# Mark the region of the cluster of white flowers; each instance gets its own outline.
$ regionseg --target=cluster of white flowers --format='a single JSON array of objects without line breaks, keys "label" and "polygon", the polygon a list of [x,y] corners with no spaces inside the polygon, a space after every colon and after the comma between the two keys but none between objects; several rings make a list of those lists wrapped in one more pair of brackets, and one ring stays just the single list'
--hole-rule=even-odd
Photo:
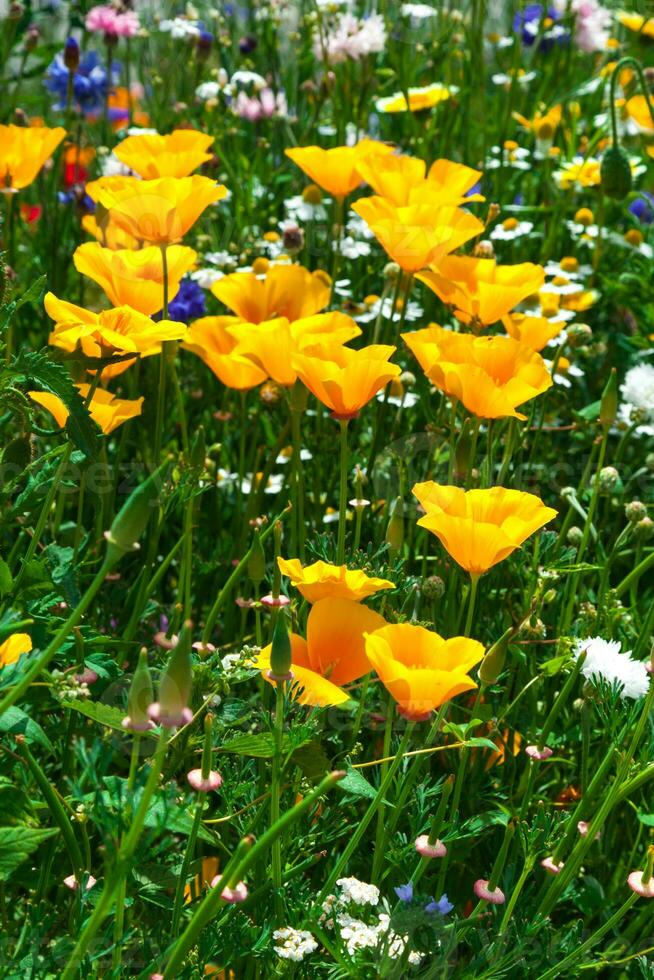
[{"label": "cluster of white flowers", "polygon": [[429,19],[436,16],[437,11],[434,7],[421,3],[404,3],[401,7],[401,11],[402,15],[406,16],[415,21],[419,21]]},{"label": "cluster of white flowers", "polygon": [[576,654],[586,653],[586,659],[582,668],[582,673],[587,679],[594,680],[599,678],[610,684],[620,684],[622,698],[638,699],[645,696],[649,690],[650,678],[645,662],[633,660],[629,652],[621,653],[621,644],[617,641],[607,641],[599,637],[594,637],[577,642]]},{"label": "cluster of white flowers", "polygon": [[[390,929],[390,915],[386,912],[378,912],[371,922],[366,922],[345,910],[346,906],[353,904],[361,908],[378,905],[380,897],[379,889],[354,877],[338,879],[336,883],[340,890],[338,895],[328,895],[322,905],[323,914],[320,921],[329,929],[333,929],[337,931],[349,955],[354,955],[359,951],[365,949],[375,949],[383,945],[387,954],[393,958],[403,955],[409,937],[399,936]],[[409,962],[413,965],[418,964],[423,958],[422,954],[412,951],[409,955]]]},{"label": "cluster of white flowers", "polygon": [[199,37],[201,32],[198,23],[194,20],[187,17],[178,16],[171,19],[166,19],[160,22],[159,26],[159,30],[165,33],[169,33],[173,39],[186,39]]},{"label": "cluster of white flowers", "polygon": [[275,952],[280,958],[296,962],[301,962],[305,956],[313,952],[318,948],[318,944],[310,932],[303,930],[297,930],[290,927],[285,927],[274,931],[273,938],[279,943],[273,947]]},{"label": "cluster of white flowers", "polygon": [[646,363],[640,363],[633,367],[627,372],[623,383],[620,389],[623,400],[628,403],[630,407],[638,409],[646,415],[646,420],[654,423],[654,366]]},{"label": "cluster of white flowers", "polygon": [[338,899],[342,903],[352,902],[357,905],[361,906],[368,905],[378,905],[380,894],[379,890],[376,886],[361,881],[354,877],[339,878],[336,883],[341,890],[341,894]]},{"label": "cluster of white flowers", "polygon": [[320,61],[326,60],[330,64],[342,63],[348,60],[358,60],[370,54],[382,52],[385,46],[387,35],[383,16],[375,13],[361,20],[349,13],[343,13],[338,15],[333,24],[324,33],[318,30],[314,33],[313,44],[313,52],[316,59]]}]

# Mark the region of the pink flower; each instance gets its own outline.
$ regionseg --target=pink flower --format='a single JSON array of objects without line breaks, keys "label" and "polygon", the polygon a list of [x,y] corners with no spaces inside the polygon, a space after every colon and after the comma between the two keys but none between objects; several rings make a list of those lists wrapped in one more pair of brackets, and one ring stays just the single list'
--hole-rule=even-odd
[{"label": "pink flower", "polygon": [[202,777],[202,769],[193,769],[187,775],[187,779],[192,788],[199,792],[207,792],[219,789],[223,781],[221,775],[216,771],[210,771],[206,779]]},{"label": "pink flower", "polygon": [[141,26],[137,15],[134,11],[119,12],[109,5],[99,5],[92,8],[88,13],[85,20],[86,29],[95,33],[102,33],[109,36],[130,38],[136,36]]},{"label": "pink flower", "polygon": [[553,754],[553,750],[546,746],[541,749],[534,745],[528,745],[525,750],[526,754],[533,760],[539,761],[543,761],[549,758]]},{"label": "pink flower", "polygon": [[654,898],[654,876],[650,877],[646,884],[643,880],[644,876],[644,871],[632,871],[627,878],[627,885],[636,893],[642,897],[647,898]]},{"label": "pink flower", "polygon": [[473,888],[474,893],[478,899],[487,901],[492,904],[504,904],[506,900],[504,894],[500,888],[496,886],[493,890],[489,890],[489,880],[479,879],[474,883]]},{"label": "pink flower", "polygon": [[151,720],[156,724],[169,729],[183,727],[191,722],[193,718],[193,713],[189,707],[184,707],[175,713],[169,713],[165,710],[163,710],[159,702],[155,702],[148,707],[147,712]]},{"label": "pink flower", "polygon": [[542,867],[552,875],[556,875],[560,872],[564,865],[564,862],[555,862],[553,857],[550,856],[544,859],[540,862]]},{"label": "pink flower", "polygon": [[272,594],[269,594],[263,597],[259,600],[265,605],[269,607],[282,607],[290,605],[290,599],[286,596],[281,594],[275,598]]},{"label": "pink flower", "polygon": [[[221,897],[225,902],[234,903],[239,903],[245,901],[248,896],[248,889],[244,882],[240,881],[234,888],[225,887],[221,893]],[[222,876],[217,874],[210,883],[212,888],[216,887],[220,883]]]},{"label": "pink flower", "polygon": [[[587,836],[590,826],[589,822],[583,821],[578,821],[577,827],[579,834],[584,837]],[[595,835],[595,840],[599,840],[601,836],[601,832],[597,831]]]},{"label": "pink flower", "polygon": [[415,850],[422,856],[428,858],[443,858],[447,853],[447,847],[438,839],[431,845],[429,841],[429,835],[424,834],[415,839]]},{"label": "pink flower", "polygon": [[[64,885],[71,890],[73,891],[78,890],[79,884],[74,874],[72,874],[63,880]],[[88,873],[85,885],[85,890],[88,891],[96,884],[97,879]]]}]

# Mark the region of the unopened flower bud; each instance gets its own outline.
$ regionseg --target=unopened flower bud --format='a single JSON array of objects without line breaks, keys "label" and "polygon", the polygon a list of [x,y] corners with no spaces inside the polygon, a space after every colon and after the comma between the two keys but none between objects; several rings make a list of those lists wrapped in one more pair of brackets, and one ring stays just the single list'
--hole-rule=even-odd
[{"label": "unopened flower bud", "polygon": [[385,265],[383,272],[384,277],[387,281],[395,283],[397,279],[401,272],[400,268],[398,264],[394,262],[390,262]]},{"label": "unopened flower bud", "polygon": [[260,532],[257,527],[254,531],[253,541],[250,550],[247,567],[248,575],[250,579],[257,588],[265,576],[265,556],[262,544],[260,538]]},{"label": "unopened flower bud", "polygon": [[283,233],[283,246],[286,251],[293,254],[298,252],[304,247],[304,231],[296,225],[286,227]]},{"label": "unopened flower bud", "polygon": [[426,600],[435,600],[440,598],[444,595],[445,589],[445,584],[442,578],[436,575],[432,575],[423,580],[419,589]]},{"label": "unopened flower bud", "polygon": [[128,697],[128,714],[121,723],[126,730],[138,732],[146,731],[154,727],[154,722],[148,717],[148,710],[154,699],[153,686],[147,658],[147,650],[141,649],[138,662],[130,687]]},{"label": "unopened flower bud", "polygon": [[570,325],[567,330],[567,337],[569,345],[573,348],[578,348],[588,345],[592,339],[593,335],[592,329],[589,325],[580,323]]},{"label": "unopened flower bud", "polygon": [[245,55],[253,53],[258,45],[257,38],[249,35],[240,38],[238,42],[239,52]]},{"label": "unopened flower bud", "polygon": [[389,520],[386,531],[385,540],[389,548],[390,555],[394,557],[400,553],[404,542],[404,521],[403,510],[404,506],[403,497],[397,496],[391,506]]},{"label": "unopened flower bud", "polygon": [[291,645],[285,614],[282,609],[279,609],[277,615],[273,632],[270,659],[270,678],[281,683],[289,678],[291,667]]},{"label": "unopened flower bud", "polygon": [[110,530],[104,533],[108,543],[107,560],[112,563],[117,562],[125,553],[138,549],[138,541],[145,529],[151,515],[158,504],[162,487],[169,465],[168,460],[133,491],[113,521]]},{"label": "unopened flower bud", "polygon": [[625,510],[625,516],[630,523],[636,523],[648,516],[647,515],[647,506],[638,500],[633,500],[626,505]]},{"label": "unopened flower bud", "polygon": [[473,248],[473,257],[491,259],[495,257],[494,247],[492,241],[487,239],[479,241]]},{"label": "unopened flower bud", "polygon": [[616,468],[612,466],[606,466],[599,472],[599,487],[602,493],[609,493],[616,489],[620,481],[620,477]]},{"label": "unopened flower bud", "polygon": [[647,540],[652,537],[654,530],[654,521],[648,517],[644,517],[635,524],[634,531],[635,534],[639,540]]},{"label": "unopened flower bud", "polygon": [[70,37],[65,42],[63,58],[65,67],[70,71],[73,72],[77,69],[80,59],[80,50],[77,42],[74,38]]},{"label": "unopened flower bud", "polygon": [[169,660],[159,682],[158,696],[159,700],[148,707],[148,715],[152,720],[166,728],[178,728],[189,723],[192,719],[192,712],[189,706],[192,686],[191,641],[192,622],[186,621],[183,626],[177,643],[172,652]]}]

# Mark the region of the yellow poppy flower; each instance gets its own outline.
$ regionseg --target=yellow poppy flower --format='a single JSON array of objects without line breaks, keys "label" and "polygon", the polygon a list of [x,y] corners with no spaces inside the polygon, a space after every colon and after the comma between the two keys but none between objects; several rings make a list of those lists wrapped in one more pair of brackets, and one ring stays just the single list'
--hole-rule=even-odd
[{"label": "yellow poppy flower", "polygon": [[384,589],[395,588],[395,584],[387,580],[368,576],[361,570],[348,569],[345,565],[337,566],[322,561],[318,561],[308,566],[303,567],[299,559],[285,559],[278,557],[278,566],[282,574],[290,578],[292,584],[308,602],[313,603],[326,598],[346,598],[357,602],[367,598]]},{"label": "yellow poppy flower", "polygon": [[408,102],[405,94],[401,92],[376,100],[376,106],[377,110],[384,113],[400,113],[408,111],[415,112],[430,109],[442,102],[449,100],[456,91],[455,87],[449,88],[441,83],[434,83],[423,87],[410,87],[407,92],[408,96]]},{"label": "yellow poppy flower", "polygon": [[167,135],[153,134],[141,134],[127,137],[114,148],[114,154],[120,161],[144,179],[171,178],[180,178],[188,176],[203,163],[211,159],[212,154],[207,152],[215,137],[193,130],[181,129]]},{"label": "yellow poppy flower", "polygon": [[329,346],[340,345],[359,335],[361,331],[352,318],[338,311],[307,317],[290,322],[283,317],[257,324],[247,323],[238,323],[227,329],[237,342],[234,353],[247,357],[277,383],[285,387],[293,387],[299,374],[293,362],[293,356],[308,348],[325,345]]},{"label": "yellow poppy flower", "polygon": [[32,643],[31,638],[28,634],[22,633],[15,633],[9,637],[0,644],[0,668],[15,662],[24,654],[32,651]]},{"label": "yellow poppy flower", "polygon": [[223,199],[227,193],[226,187],[206,177],[195,175],[181,178],[162,178],[150,180],[141,180],[135,177],[104,177],[86,185],[86,191],[93,200],[109,210],[111,221],[138,240],[160,245],[173,243],[181,240],[209,205]]},{"label": "yellow poppy flower", "polygon": [[431,712],[460,693],[478,687],[467,674],[484,656],[484,648],[480,642],[464,637],[453,637],[446,640],[436,633],[412,624],[387,625],[365,637],[365,652],[370,663],[397,704],[399,712],[408,719],[416,721],[425,720]]},{"label": "yellow poppy flower", "polygon": [[466,491],[458,487],[445,486],[429,481],[416,484],[412,491],[426,512],[417,523],[435,535],[448,553],[458,565],[472,575],[480,575],[506,558],[532,534],[557,516],[557,511],[544,505],[537,496],[524,492],[496,487]]},{"label": "yellow poppy flower", "polygon": [[328,193],[337,198],[344,198],[361,184],[362,178],[358,168],[358,163],[373,154],[389,154],[393,152],[392,147],[373,140],[362,140],[354,146],[342,146],[326,150],[317,146],[296,147],[285,150],[285,154],[316,184]]},{"label": "yellow poppy flower", "polygon": [[552,379],[542,358],[537,352],[509,337],[482,337],[469,334],[458,334],[433,324],[426,329],[402,335],[428,377],[442,392],[458,400],[472,413],[481,418],[496,418],[512,416],[523,420],[527,417],[517,411],[517,407],[551,387]]},{"label": "yellow poppy flower", "polygon": [[277,317],[284,317],[290,321],[313,315],[328,305],[331,294],[331,280],[323,270],[310,271],[299,265],[277,265],[268,269],[263,277],[247,272],[234,273],[219,280],[211,287],[212,293],[240,319],[249,323],[259,323]]},{"label": "yellow poppy flower", "polygon": [[454,251],[467,241],[483,232],[484,226],[477,218],[463,210],[452,206],[432,205],[425,203],[396,206],[378,195],[358,200],[351,207],[366,222],[391,259],[407,272],[415,273],[432,263],[438,263],[448,254]]},{"label": "yellow poppy flower", "polygon": [[398,207],[414,203],[427,203],[433,205],[459,205],[465,202],[479,201],[484,199],[478,194],[467,196],[470,190],[482,176],[481,172],[445,159],[434,161],[426,177],[426,165],[424,161],[407,155],[392,154],[365,158],[359,163],[358,168],[365,182],[371,186],[375,193]]},{"label": "yellow poppy flower", "polygon": [[548,110],[543,112],[537,110],[532,118],[528,118],[514,111],[512,115],[526,130],[531,131],[538,135],[542,131],[543,127],[549,127],[553,135],[561,121],[562,115],[562,106],[558,104]]},{"label": "yellow poppy flower", "polygon": [[110,220],[109,212],[105,211],[99,223],[97,213],[84,216],[81,221],[82,228],[105,247],[113,250],[120,249],[138,249],[141,242],[126,232]]},{"label": "yellow poppy flower", "polygon": [[650,135],[654,129],[654,122],[645,98],[643,95],[635,95],[626,102],[625,107],[626,111],[630,118],[634,120],[638,127]]},{"label": "yellow poppy flower", "polygon": [[561,331],[561,323],[552,321],[546,317],[536,316],[527,316],[521,313],[513,312],[502,318],[507,333],[517,341],[535,351],[541,352]]},{"label": "yellow poppy flower", "polygon": [[[86,356],[96,358],[133,353],[142,357],[158,354],[164,341],[183,339],[187,329],[185,324],[168,320],[155,321],[127,306],[120,307],[96,313],[59,299],[50,292],[45,295],[44,303],[47,314],[56,324],[49,337],[49,343],[70,352],[80,348]],[[103,368],[103,376],[111,377],[121,373],[134,363],[132,359]]]},{"label": "yellow poppy flower", "polygon": [[305,353],[293,355],[291,359],[293,368],[303,383],[331,412],[334,418],[343,420],[356,417],[360,411],[386,383],[401,374],[400,366],[388,362],[396,347],[373,344],[358,350],[342,347],[313,348]]},{"label": "yellow poppy flower", "polygon": [[209,316],[194,321],[189,327],[182,347],[200,357],[220,381],[228,387],[240,390],[246,390],[260,384],[266,380],[268,374],[248,357],[234,353],[237,341],[231,334],[228,328],[239,322],[233,317]]},{"label": "yellow poppy flower", "polygon": [[[95,392],[88,408],[90,415],[106,436],[130,419],[141,415],[142,409],[143,397],[136,400],[119,399],[106,390],[98,388]],[[29,397],[48,411],[55,419],[58,425],[63,429],[69,416],[69,411],[61,400],[56,396],[48,392],[34,391],[28,391]],[[86,399],[91,386],[85,384],[77,384],[81,397]]]},{"label": "yellow poppy flower", "polygon": [[483,259],[461,256],[448,256],[436,265],[431,265],[429,269],[417,274],[416,278],[423,283],[445,303],[454,307],[456,317],[463,322],[483,326],[497,322],[526,297],[539,291],[544,282],[544,271],[541,266],[529,263],[507,266],[497,265],[495,259]]},{"label": "yellow poppy flower", "polygon": [[0,125],[0,190],[7,192],[23,189],[33,182],[46,161],[64,139],[66,132],[62,127],[50,128],[43,126],[18,126],[12,125]]},{"label": "yellow poppy flower", "polygon": [[[160,248],[153,246],[135,250],[124,249],[116,250],[102,247],[98,242],[80,244],[72,257],[78,272],[89,277],[101,287],[114,306],[126,305],[146,315],[151,315],[160,311],[163,306],[163,260]],[[192,268],[197,258],[197,252],[180,244],[168,247],[166,254],[168,289],[168,300],[172,300],[178,292],[181,278]]]},{"label": "yellow poppy flower", "polygon": [[631,13],[627,11],[619,11],[616,15],[618,21],[629,30],[638,34],[646,38],[654,39],[654,16],[645,17],[644,15],[636,13]]}]

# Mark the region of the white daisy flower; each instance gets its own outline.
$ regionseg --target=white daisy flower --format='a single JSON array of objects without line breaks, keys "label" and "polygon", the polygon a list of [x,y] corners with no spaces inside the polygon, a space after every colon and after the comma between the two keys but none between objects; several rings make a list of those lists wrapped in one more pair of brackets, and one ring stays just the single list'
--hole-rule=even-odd
[{"label": "white daisy flower", "polygon": [[532,222],[524,221],[519,221],[514,218],[509,218],[494,227],[489,236],[491,240],[495,240],[512,241],[531,233],[534,226]]},{"label": "white daisy flower", "polygon": [[592,681],[601,679],[610,684],[619,684],[621,697],[635,700],[644,697],[649,692],[650,678],[645,662],[633,660],[629,651],[622,653],[620,641],[607,641],[599,636],[577,642],[576,655],[586,652],[586,659],[582,668],[582,675]]}]

